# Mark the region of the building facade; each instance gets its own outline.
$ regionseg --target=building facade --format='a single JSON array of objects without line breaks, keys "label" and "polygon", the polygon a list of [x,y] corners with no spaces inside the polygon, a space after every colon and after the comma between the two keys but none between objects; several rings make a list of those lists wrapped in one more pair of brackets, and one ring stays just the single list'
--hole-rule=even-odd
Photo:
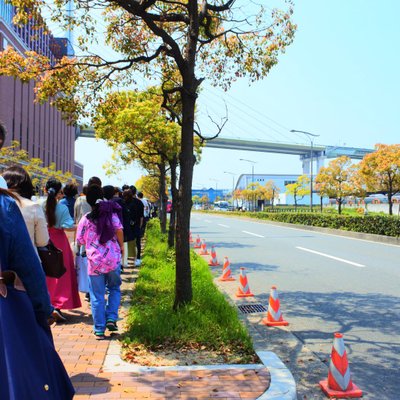
[{"label": "building facade", "polygon": [[[20,143],[22,149],[26,150],[31,157],[41,158],[45,166],[55,163],[57,168],[73,174],[80,184],[83,179],[83,166],[74,161],[75,127],[67,124],[59,111],[48,103],[42,105],[34,102],[34,82],[24,83],[12,77],[0,76],[0,119],[5,125],[8,133],[5,143],[5,147],[15,140]],[[51,63],[64,55],[72,55],[73,51],[69,42],[63,38],[55,38],[42,30],[33,30],[31,24],[19,27],[11,23],[15,12],[14,7],[0,0],[0,52],[11,46],[22,54],[28,50],[32,50],[48,57]]]},{"label": "building facade", "polygon": [[[247,188],[249,184],[253,183],[258,183],[263,186],[269,181],[272,181],[279,189],[279,197],[275,203],[275,204],[286,205],[294,205],[294,200],[293,196],[286,194],[286,186],[297,181],[299,174],[287,175],[289,174],[243,174],[240,175],[236,184],[235,190],[239,189],[240,190]],[[300,199],[297,199],[297,205],[310,205],[310,196],[308,195]],[[313,191],[313,204],[320,204],[321,199],[317,192]],[[323,198],[323,203],[326,205],[329,201],[325,198]]]}]

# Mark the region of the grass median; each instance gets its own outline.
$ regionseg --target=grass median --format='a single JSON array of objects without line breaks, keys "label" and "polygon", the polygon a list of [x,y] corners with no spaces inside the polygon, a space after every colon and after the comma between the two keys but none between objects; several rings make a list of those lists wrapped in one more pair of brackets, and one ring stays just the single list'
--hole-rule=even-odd
[{"label": "grass median", "polygon": [[145,254],[135,286],[132,302],[128,318],[128,329],[124,337],[123,355],[126,360],[144,365],[176,365],[234,363],[250,363],[258,361],[253,349],[251,339],[246,329],[239,319],[236,308],[229,304],[223,295],[214,284],[208,265],[201,257],[192,252],[191,258],[193,291],[193,301],[188,305],[176,311],[172,310],[175,287],[175,259],[173,251],[167,248],[166,236],[161,234],[157,221],[153,220],[147,227]]}]

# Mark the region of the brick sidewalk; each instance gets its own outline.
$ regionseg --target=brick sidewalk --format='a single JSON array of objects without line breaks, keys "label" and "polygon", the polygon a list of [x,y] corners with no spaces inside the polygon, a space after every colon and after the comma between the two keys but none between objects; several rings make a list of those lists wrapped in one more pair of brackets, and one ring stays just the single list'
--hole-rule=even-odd
[{"label": "brick sidewalk", "polygon": [[[103,365],[110,342],[118,340],[117,336],[109,337],[103,341],[97,341],[92,332],[92,320],[88,303],[82,297],[83,308],[64,312],[68,319],[67,323],[55,325],[52,329],[56,348],[59,353],[70,376],[76,390],[75,400],[92,399],[183,399],[187,400],[208,399],[255,399],[265,392],[270,383],[270,374],[266,368],[256,369],[229,369],[211,370],[197,366],[195,370],[163,370],[139,372],[103,372]],[[129,299],[129,294],[133,288],[133,277],[137,272],[131,266],[123,274],[123,304],[120,315],[122,319],[126,316]],[[119,321],[119,327],[123,329],[124,321]]]}]

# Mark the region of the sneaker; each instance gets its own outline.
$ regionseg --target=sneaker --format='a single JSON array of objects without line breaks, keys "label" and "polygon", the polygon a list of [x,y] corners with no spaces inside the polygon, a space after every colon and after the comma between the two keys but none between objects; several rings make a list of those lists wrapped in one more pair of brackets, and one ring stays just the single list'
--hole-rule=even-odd
[{"label": "sneaker", "polygon": [[104,332],[94,332],[94,333],[96,340],[103,340],[105,339],[105,335]]},{"label": "sneaker", "polygon": [[110,331],[113,332],[118,331],[118,328],[116,322],[111,320],[108,320],[106,324],[106,328]]},{"label": "sneaker", "polygon": [[135,264],[135,266],[140,266],[141,264],[141,259],[136,259]]},{"label": "sneaker", "polygon": [[67,320],[67,319],[62,313],[60,309],[55,308],[52,314],[52,316],[56,322],[66,322]]}]

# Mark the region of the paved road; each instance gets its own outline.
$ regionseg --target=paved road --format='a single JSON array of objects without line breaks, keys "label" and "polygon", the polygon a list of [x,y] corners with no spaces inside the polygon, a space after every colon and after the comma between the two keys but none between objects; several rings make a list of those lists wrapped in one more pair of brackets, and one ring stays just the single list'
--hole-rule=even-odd
[{"label": "paved road", "polygon": [[197,234],[206,239],[208,246],[215,245],[218,257],[229,256],[233,273],[238,275],[239,267],[246,267],[250,289],[261,303],[268,304],[270,286],[274,285],[278,287],[283,315],[290,323],[290,330],[323,360],[327,360],[331,351],[333,333],[338,331],[344,334],[353,380],[364,392],[364,399],[400,400],[400,247],[326,234],[290,228],[230,217],[193,213],[192,218],[192,233],[195,238]]}]

